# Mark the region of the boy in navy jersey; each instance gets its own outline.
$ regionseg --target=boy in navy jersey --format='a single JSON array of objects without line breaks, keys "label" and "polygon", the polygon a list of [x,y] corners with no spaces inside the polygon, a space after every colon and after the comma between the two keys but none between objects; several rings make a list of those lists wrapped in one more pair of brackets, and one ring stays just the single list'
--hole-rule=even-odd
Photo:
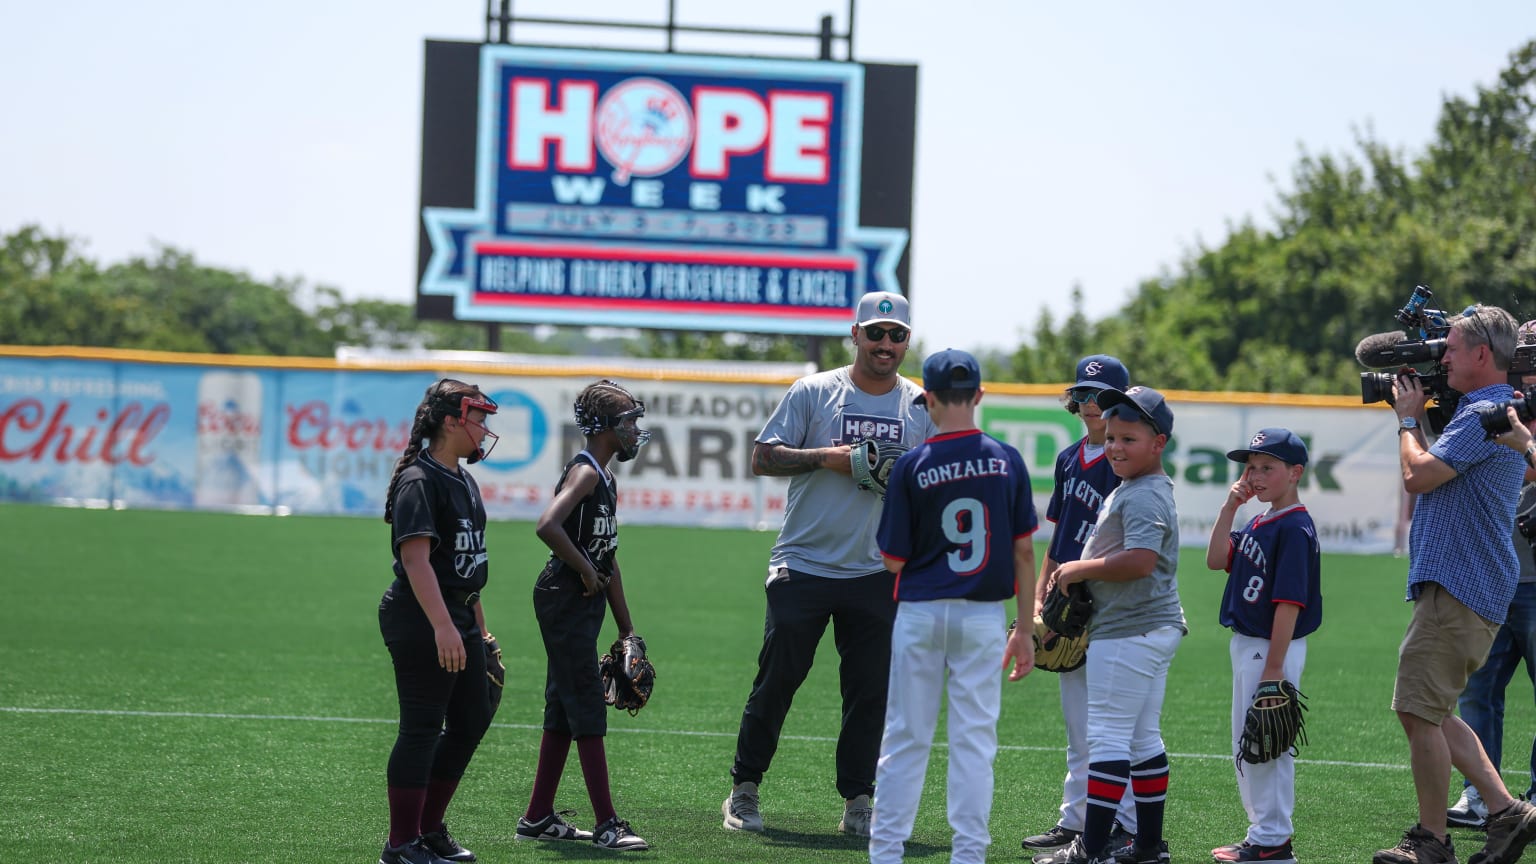
[{"label": "boy in navy jersey", "polygon": [[[1309,458],[1305,444],[1287,428],[1260,429],[1246,448],[1228,452],[1228,458],[1247,465],[1217,515],[1207,550],[1208,568],[1229,571],[1220,612],[1220,624],[1233,630],[1230,646],[1233,680],[1231,717],[1234,753],[1255,691],[1262,681],[1287,680],[1299,686],[1306,657],[1306,637],[1318,628],[1322,615],[1320,588],[1320,549],[1314,524],[1298,497],[1298,483]],[[1287,754],[1266,763],[1238,766],[1237,783],[1250,825],[1244,841],[1212,850],[1218,862],[1293,862],[1292,821],[1295,799],[1293,757]],[[1269,505],[1268,511],[1253,517],[1241,531],[1231,531],[1237,509],[1252,498]]]},{"label": "boy in navy jersey", "polygon": [[1020,626],[1008,637],[1006,600],[1016,598],[1018,619],[1027,621],[1032,610],[1034,558],[1031,536],[1037,526],[1029,478],[1019,452],[980,432],[973,413],[982,396],[978,363],[968,352],[949,349],[932,354],[923,365],[923,397],[938,432],[904,455],[893,466],[876,539],[887,569],[896,574],[897,611],[892,633],[889,694],[876,775],[877,790],[869,847],[871,864],[901,861],[914,822],[947,675],[949,748],[947,796],[954,864],[979,864],[985,860],[1001,697],[999,665],[1012,666],[1008,680],[1021,680],[1033,667],[1032,629]]}]

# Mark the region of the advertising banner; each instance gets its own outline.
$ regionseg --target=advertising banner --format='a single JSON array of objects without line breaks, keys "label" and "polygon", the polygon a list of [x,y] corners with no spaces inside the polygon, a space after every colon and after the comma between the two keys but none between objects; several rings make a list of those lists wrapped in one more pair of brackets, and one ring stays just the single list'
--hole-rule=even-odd
[{"label": "advertising banner", "polygon": [[[428,385],[449,372],[246,368],[0,356],[0,499],[73,505],[381,516],[389,478],[410,437],[413,412]],[[1325,552],[1387,553],[1406,545],[1394,425],[1382,406],[1307,407],[1174,398],[1175,432],[1165,453],[1165,468],[1174,480],[1183,546],[1204,547],[1212,522],[1240,467],[1224,457],[1264,426],[1287,426],[1308,442],[1310,458],[1300,495],[1318,527]],[[623,381],[648,408],[642,425],[654,434],[634,462],[612,465],[620,487],[620,518],[625,522],[776,530],[782,519],[788,480],[751,475],[751,447],[786,388],[753,382]],[[488,425],[501,436],[489,459],[472,467],[492,518],[533,520],[547,505],[563,466],[583,445],[571,414],[575,396],[590,380],[560,375],[493,375],[459,372],[501,404]],[[1081,424],[1051,396],[988,394],[978,416],[983,430],[1018,448],[1025,458],[1042,515],[1050,494],[1055,454],[1082,435]],[[1238,514],[1240,523],[1264,506],[1254,502]]]},{"label": "advertising banner", "polygon": [[[845,332],[850,311],[863,293],[874,290],[904,293],[896,272],[909,238],[910,214],[898,227],[876,227],[860,217],[866,69],[862,64],[542,48],[492,44],[478,46],[472,204],[451,207],[435,162],[452,158],[451,124],[435,124],[436,102],[464,101],[458,63],[437,60],[441,52],[468,47],[434,43],[429,50],[423,186],[424,249],[420,294],[452,298],[455,319],[833,335]],[[910,163],[905,170],[910,208]]]}]

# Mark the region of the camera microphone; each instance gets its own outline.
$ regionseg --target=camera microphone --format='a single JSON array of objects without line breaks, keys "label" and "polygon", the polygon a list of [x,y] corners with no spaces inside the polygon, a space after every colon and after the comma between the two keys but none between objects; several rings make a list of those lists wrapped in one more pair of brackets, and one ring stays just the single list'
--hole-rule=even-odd
[{"label": "camera microphone", "polygon": [[1373,334],[1364,338],[1358,343],[1355,353],[1358,362],[1364,367],[1377,368],[1398,365],[1400,360],[1395,347],[1407,338],[1406,334],[1400,331],[1385,333]]}]

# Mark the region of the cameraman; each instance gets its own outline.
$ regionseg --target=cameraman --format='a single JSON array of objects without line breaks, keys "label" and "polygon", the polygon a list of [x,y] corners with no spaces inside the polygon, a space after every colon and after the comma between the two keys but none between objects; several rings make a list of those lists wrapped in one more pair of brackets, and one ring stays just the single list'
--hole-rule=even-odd
[{"label": "cameraman", "polygon": [[1496,307],[1474,306],[1452,320],[1442,361],[1448,387],[1464,394],[1435,445],[1428,447],[1420,423],[1427,395],[1414,375],[1400,375],[1394,383],[1392,404],[1399,421],[1399,457],[1405,492],[1416,496],[1410,533],[1407,599],[1415,605],[1401,648],[1392,705],[1408,737],[1419,819],[1396,847],[1375,853],[1373,864],[1438,864],[1457,861],[1448,833],[1445,797],[1452,764],[1476,787],[1490,814],[1480,864],[1512,864],[1536,835],[1536,806],[1512,798],[1472,729],[1454,711],[1471,672],[1481,666],[1514,597],[1519,568],[1510,534],[1524,469],[1519,444],[1529,444],[1531,434],[1520,422],[1493,442],[1485,437],[1477,409],[1507,402],[1513,394],[1507,374],[1516,345],[1516,324],[1508,313]]}]

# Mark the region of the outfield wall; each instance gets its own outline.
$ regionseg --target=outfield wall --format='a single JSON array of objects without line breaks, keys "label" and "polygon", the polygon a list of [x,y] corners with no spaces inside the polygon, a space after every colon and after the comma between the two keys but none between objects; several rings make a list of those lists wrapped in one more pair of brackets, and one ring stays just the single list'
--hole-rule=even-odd
[{"label": "outfield wall", "polygon": [[[473,468],[493,519],[535,519],[547,503],[562,466],[582,444],[570,414],[575,394],[597,377],[616,377],[646,402],[653,439],[635,462],[616,466],[624,522],[772,529],[781,521],[787,480],[750,475],[752,442],[791,379],[731,373],[710,374],[571,366],[484,364],[459,368],[394,363],[361,368],[326,360],[185,355],[84,349],[32,349],[0,346],[0,500],[92,506],[380,516],[388,479],[409,435],[412,413],[426,387],[445,374],[473,381],[503,407],[490,426],[502,437],[490,459]],[[1287,426],[1309,441],[1312,460],[1301,496],[1319,527],[1325,551],[1375,554],[1394,550],[1401,508],[1394,417],[1382,406],[1363,407],[1344,398],[1169,392],[1177,427],[1164,460],[1174,479],[1184,545],[1202,547],[1237,466],[1223,456],[1263,426]],[[1081,425],[1057,401],[1063,384],[990,386],[981,408],[982,429],[1018,447],[1027,461],[1042,515],[1049,495],[1055,454],[1081,434]]]}]

